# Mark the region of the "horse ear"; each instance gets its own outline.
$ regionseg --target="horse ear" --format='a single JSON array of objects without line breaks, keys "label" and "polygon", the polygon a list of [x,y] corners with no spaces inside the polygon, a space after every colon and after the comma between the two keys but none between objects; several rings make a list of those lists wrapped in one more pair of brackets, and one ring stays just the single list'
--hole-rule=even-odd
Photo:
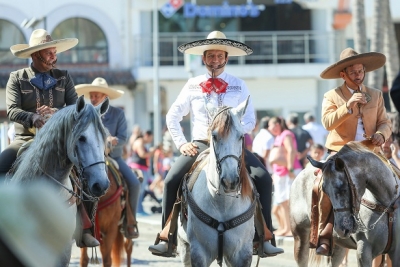
[{"label": "horse ear", "polygon": [[86,104],[84,99],[84,95],[81,95],[78,99],[76,103],[76,106],[75,119],[77,119],[79,113],[84,109]]},{"label": "horse ear", "polygon": [[336,157],[335,162],[335,169],[338,171],[343,171],[344,167],[345,167],[345,164],[343,160],[338,157]]},{"label": "horse ear", "polygon": [[95,109],[101,114],[99,115],[104,115],[107,111],[109,107],[109,99],[107,96],[106,98],[101,104],[96,106]]},{"label": "horse ear", "polygon": [[241,119],[244,114],[245,114],[246,108],[247,108],[250,96],[251,95],[249,95],[246,100],[241,103],[235,108],[232,109],[232,113],[236,115]]},{"label": "horse ear", "polygon": [[204,98],[205,108],[209,116],[209,118],[214,118],[214,117],[217,112],[217,107],[216,107],[211,103],[210,103],[206,97],[202,97]]},{"label": "horse ear", "polygon": [[324,165],[324,163],[322,162],[317,161],[312,158],[311,156],[307,155],[307,158],[311,164],[313,166],[320,169],[323,169]]}]

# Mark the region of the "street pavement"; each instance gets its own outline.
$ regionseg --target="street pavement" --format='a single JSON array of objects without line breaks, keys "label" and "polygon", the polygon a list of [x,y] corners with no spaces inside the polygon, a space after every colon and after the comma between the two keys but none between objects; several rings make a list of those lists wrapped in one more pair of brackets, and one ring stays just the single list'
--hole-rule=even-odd
[{"label": "street pavement", "polygon": [[[175,258],[169,258],[154,256],[148,250],[148,246],[153,244],[157,233],[161,230],[161,213],[152,214],[151,211],[151,206],[157,206],[156,202],[146,198],[144,204],[144,209],[152,215],[138,218],[140,237],[134,240],[134,248],[133,248],[131,265],[137,267],[175,267],[182,266],[179,256]],[[297,266],[293,256],[293,238],[289,237],[282,238],[277,236],[277,245],[285,250],[285,253],[274,257],[264,258],[260,259],[259,266],[289,267],[293,267]],[[70,267],[79,267],[80,249],[73,245],[72,255]],[[348,267],[357,267],[355,251],[350,251]],[[257,260],[257,256],[253,256],[253,262],[251,266],[256,266]],[[218,267],[218,265],[215,261],[211,266],[214,267]],[[100,259],[101,254],[99,249],[97,253]],[[94,264],[89,264],[90,267],[99,266]],[[126,260],[124,260],[122,266],[126,266]],[[89,258],[92,256],[89,253]]]}]

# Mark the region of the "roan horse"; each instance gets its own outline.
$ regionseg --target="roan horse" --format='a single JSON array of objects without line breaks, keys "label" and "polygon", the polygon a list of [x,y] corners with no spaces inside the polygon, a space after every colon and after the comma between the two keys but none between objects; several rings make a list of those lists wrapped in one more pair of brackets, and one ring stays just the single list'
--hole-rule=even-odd
[{"label": "roan horse", "polygon": [[250,266],[252,260],[254,229],[254,203],[253,186],[245,167],[243,142],[244,132],[240,123],[241,118],[245,112],[247,100],[234,109],[225,107],[219,110],[212,108],[207,108],[212,121],[209,130],[211,136],[209,154],[205,162],[191,191],[183,185],[183,195],[187,202],[187,221],[183,220],[183,225],[178,229],[181,251],[181,258],[185,266],[209,266],[216,258],[220,266],[223,258],[227,266]]},{"label": "roan horse", "polygon": [[[399,203],[399,179],[394,173],[395,167],[387,164],[387,160],[371,151],[372,144],[369,140],[360,142],[350,142],[346,145],[336,154],[323,163],[311,160],[311,164],[316,167],[322,169],[323,189],[331,199],[334,215],[334,244],[332,257],[328,257],[328,266],[339,266],[345,254],[345,248],[357,249],[358,267],[371,266],[373,258],[383,253],[386,248],[394,266],[400,266],[400,231],[399,210],[395,208]],[[295,242],[294,253],[298,266],[308,266],[309,254],[310,221],[311,205],[311,195],[314,179],[314,167],[309,166],[298,175],[292,184],[290,196],[290,214],[291,226]],[[314,248],[311,254],[314,260],[321,260],[315,253]],[[389,229],[392,223],[392,230]]]},{"label": "roan horse", "polygon": [[[107,175],[104,156],[106,135],[106,131],[100,119],[100,114],[104,114],[107,111],[109,102],[108,99],[96,108],[89,104],[85,104],[83,96],[78,98],[76,105],[68,106],[56,112],[36,134],[35,138],[30,146],[16,161],[13,167],[11,182],[25,184],[40,179],[45,179],[49,184],[54,185],[59,188],[61,196],[67,202],[71,202],[71,205],[66,212],[72,212],[76,217],[76,206],[74,201],[75,197],[82,197],[75,194],[72,190],[72,186],[69,175],[74,164],[79,171],[79,178],[88,190],[85,194],[90,198],[96,199],[104,194],[109,186],[109,181]],[[58,266],[68,266],[71,254],[71,244],[66,244],[67,248]],[[75,217],[71,219],[71,223],[75,224]],[[69,233],[72,239],[73,232]]]},{"label": "roan horse", "polygon": [[[131,266],[131,255],[133,248],[133,243],[132,239],[125,239],[121,232],[122,225],[121,218],[123,210],[123,206],[130,208],[122,203],[121,194],[124,194],[124,189],[122,183],[123,177],[114,164],[112,158],[108,157],[106,161],[108,168],[108,177],[110,181],[110,187],[105,195],[100,198],[97,209],[96,218],[96,227],[100,235],[100,249],[102,256],[103,267],[120,266],[123,248],[125,248],[127,259],[127,267]],[[89,263],[89,259],[86,246],[81,251],[80,265],[83,267],[87,267]],[[126,200],[128,197],[125,192],[124,199]]]}]

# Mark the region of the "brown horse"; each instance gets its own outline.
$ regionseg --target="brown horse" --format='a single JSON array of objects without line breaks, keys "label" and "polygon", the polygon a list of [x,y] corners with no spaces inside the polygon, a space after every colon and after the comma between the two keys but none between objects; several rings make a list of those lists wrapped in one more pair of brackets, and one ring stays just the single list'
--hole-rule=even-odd
[{"label": "brown horse", "polygon": [[[113,164],[112,159],[107,158],[106,162],[108,167],[108,177],[110,181],[110,187],[106,194],[102,197],[100,199],[97,210],[95,228],[98,233],[97,236],[100,236],[100,250],[102,255],[103,267],[120,266],[123,247],[125,248],[127,261],[126,266],[131,266],[131,255],[133,248],[133,241],[130,239],[125,239],[120,229],[123,227],[121,218],[124,206],[129,209],[121,200],[121,194],[125,194],[124,198],[128,200],[127,192],[125,192],[121,182],[123,178],[121,174]],[[87,252],[87,248],[82,248],[80,263],[82,267],[88,267],[89,259]]]}]

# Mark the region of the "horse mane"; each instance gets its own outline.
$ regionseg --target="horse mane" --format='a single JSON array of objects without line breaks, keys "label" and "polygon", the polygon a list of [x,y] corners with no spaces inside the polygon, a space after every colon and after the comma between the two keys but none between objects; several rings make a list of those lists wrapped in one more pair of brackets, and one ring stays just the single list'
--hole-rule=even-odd
[{"label": "horse mane", "polygon": [[[231,132],[231,128],[235,127],[241,131],[242,127],[239,120],[234,120],[234,119],[230,110],[227,106],[222,106],[217,114],[213,119],[208,129],[209,140],[211,140],[211,136],[213,131],[217,131],[218,135],[222,138],[227,137]],[[240,181],[242,185],[242,193],[241,191],[242,196],[252,198],[253,187],[247,170],[244,158],[245,152],[244,154],[245,145],[243,140],[242,153],[240,159],[241,168],[240,169]]]},{"label": "horse mane", "polygon": [[87,104],[75,119],[75,111],[76,105],[72,105],[62,108],[53,115],[37,133],[34,140],[30,146],[15,162],[13,166],[14,173],[13,180],[29,181],[43,175],[43,170],[61,168],[67,168],[72,167],[71,162],[68,158],[67,151],[73,151],[76,144],[81,135],[88,127],[92,122],[102,135],[103,140],[97,140],[100,142],[105,142],[107,132],[102,123],[99,115],[92,105]]},{"label": "horse mane", "polygon": [[352,141],[348,143],[344,146],[342,148],[338,153],[343,154],[351,150],[357,153],[364,153],[373,152],[374,147],[375,147],[370,140],[365,140],[360,142],[356,141]]}]

